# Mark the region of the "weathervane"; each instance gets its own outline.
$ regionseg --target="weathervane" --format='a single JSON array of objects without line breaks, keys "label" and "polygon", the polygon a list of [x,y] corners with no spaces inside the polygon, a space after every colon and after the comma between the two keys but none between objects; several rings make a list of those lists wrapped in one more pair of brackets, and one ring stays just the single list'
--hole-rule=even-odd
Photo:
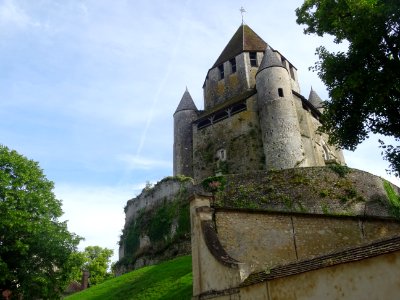
[{"label": "weathervane", "polygon": [[243,7],[243,5],[240,9],[241,14],[242,18],[242,26],[244,23],[244,13],[246,13],[246,11]]}]

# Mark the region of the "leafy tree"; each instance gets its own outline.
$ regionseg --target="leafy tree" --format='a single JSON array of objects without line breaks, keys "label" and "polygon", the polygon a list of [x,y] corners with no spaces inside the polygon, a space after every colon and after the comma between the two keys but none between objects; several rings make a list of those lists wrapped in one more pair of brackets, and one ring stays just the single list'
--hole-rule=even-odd
[{"label": "leafy tree", "polygon": [[57,219],[62,215],[61,201],[56,199],[52,191],[53,183],[46,178],[36,162],[29,160],[15,151],[11,151],[7,147],[0,145],[0,290],[11,290],[14,296],[19,295],[26,299],[58,299],[70,279],[71,271],[77,267],[77,262],[72,257],[81,238],[67,231],[67,222],[61,222]]},{"label": "leafy tree", "polygon": [[[327,87],[331,100],[326,103],[323,119],[322,131],[330,134],[330,142],[352,150],[372,133],[394,137],[395,143],[400,142],[400,0],[305,0],[302,6],[296,10],[297,23],[306,25],[305,33],[320,35],[329,34],[334,36],[336,44],[347,40],[349,45],[347,52],[330,53],[323,45],[316,49],[320,59],[313,68],[318,74]],[[391,171],[398,177],[400,176],[400,145],[386,145],[381,141],[384,158],[389,162]]]},{"label": "leafy tree", "polygon": [[83,268],[90,272],[90,276],[89,280],[91,285],[96,285],[111,277],[111,273],[108,272],[108,270],[111,266],[110,263],[110,259],[113,254],[113,250],[108,249],[97,246],[87,246],[83,252],[84,260]]}]

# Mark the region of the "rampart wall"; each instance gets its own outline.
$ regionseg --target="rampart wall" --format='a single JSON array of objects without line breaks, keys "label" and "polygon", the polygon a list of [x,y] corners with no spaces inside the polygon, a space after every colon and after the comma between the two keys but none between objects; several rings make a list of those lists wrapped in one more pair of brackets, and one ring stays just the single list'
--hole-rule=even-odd
[{"label": "rampart wall", "polygon": [[190,254],[190,232],[189,209],[188,197],[192,193],[193,185],[191,177],[177,177],[168,177],[159,182],[153,187],[145,187],[141,194],[135,198],[129,200],[125,209],[126,215],[126,219],[123,231],[120,239],[119,258],[117,265],[117,269],[120,274],[130,270],[153,264],[176,257],[178,255]]},{"label": "rampart wall", "polygon": [[[399,285],[400,241],[399,188],[380,178],[371,174],[341,166],[296,169],[217,177],[210,181],[209,190],[212,194],[194,195],[191,202],[192,253],[193,265],[193,291],[195,299],[362,299],[372,295],[377,299],[391,299]],[[381,293],[370,286],[385,286],[384,298],[380,297]]]}]

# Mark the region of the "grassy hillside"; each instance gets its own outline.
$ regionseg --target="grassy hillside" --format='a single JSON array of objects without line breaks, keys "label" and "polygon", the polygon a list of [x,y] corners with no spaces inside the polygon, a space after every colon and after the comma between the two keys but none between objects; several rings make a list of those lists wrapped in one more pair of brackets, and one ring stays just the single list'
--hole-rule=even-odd
[{"label": "grassy hillside", "polygon": [[191,256],[183,256],[157,265],[146,267],[140,269],[109,280],[103,283],[65,298],[67,300],[97,300],[104,299],[108,300],[117,299],[133,299],[137,300],[144,299],[191,299],[192,293],[192,281]]}]

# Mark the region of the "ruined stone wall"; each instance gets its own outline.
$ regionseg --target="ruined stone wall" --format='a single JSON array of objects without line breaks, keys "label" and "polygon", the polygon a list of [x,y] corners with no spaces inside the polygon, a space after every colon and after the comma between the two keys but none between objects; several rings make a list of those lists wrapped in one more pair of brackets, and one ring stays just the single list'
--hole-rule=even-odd
[{"label": "ruined stone wall", "polygon": [[[199,130],[194,124],[193,135],[193,161],[194,179],[198,184],[203,179],[210,176],[214,176],[216,173],[229,174],[243,173],[254,170],[262,170],[264,167],[264,159],[256,101],[256,94],[246,100],[247,110],[234,115],[205,128]],[[221,159],[218,155],[218,150],[225,150],[225,158]]]},{"label": "ruined stone wall", "polygon": [[175,196],[182,188],[186,189],[190,189],[193,184],[189,178],[177,176],[178,177],[167,177],[157,183],[153,186],[148,188],[144,188],[142,192],[136,197],[128,200],[124,209],[125,211],[125,224],[130,223],[132,219],[136,218],[140,211],[145,212],[151,209],[155,206],[166,201],[168,202],[172,202]]},{"label": "ruined stone wall", "polygon": [[172,258],[178,255],[190,254],[190,234],[189,205],[188,198],[192,191],[193,184],[191,178],[183,177],[167,177],[152,187],[145,188],[140,195],[133,199],[129,200],[125,209],[126,216],[123,232],[120,239],[119,258],[117,265],[118,273],[121,273]]}]

